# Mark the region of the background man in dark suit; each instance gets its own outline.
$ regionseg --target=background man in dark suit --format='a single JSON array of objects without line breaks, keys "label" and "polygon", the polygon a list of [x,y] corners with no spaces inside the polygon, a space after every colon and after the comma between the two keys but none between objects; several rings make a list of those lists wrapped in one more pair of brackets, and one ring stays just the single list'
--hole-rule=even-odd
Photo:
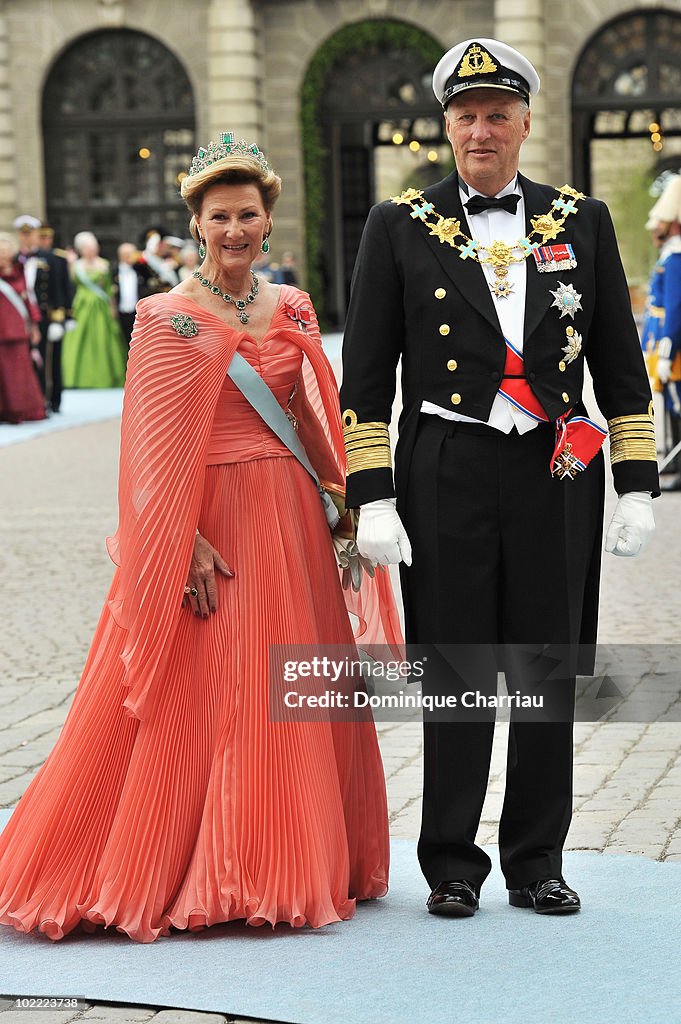
[{"label": "background man in dark suit", "polygon": [[56,414],[60,411],[62,393],[61,350],[66,321],[71,319],[71,307],[74,290],[71,282],[67,260],[50,247],[42,248],[39,233],[44,226],[47,239],[50,228],[32,215],[20,215],[14,222],[14,228],[18,232],[19,248],[18,260],[22,263],[29,292],[39,306],[42,317],[40,325],[41,334],[40,351],[42,363],[37,370],[48,409]]},{"label": "background man in dark suit", "polygon": [[[614,485],[620,497],[606,540],[606,549],[620,555],[636,555],[654,529],[651,497],[659,493],[650,390],[610,216],[605,205],[571,189],[538,185],[518,173],[519,151],[530,130],[529,100],[539,89],[538,73],[521,54],[497,40],[467,40],[446,53],[435,70],[432,87],[441,103],[458,170],[426,190],[411,189],[371,210],[357,258],[345,335],[342,404],[348,464],[347,504],[361,509],[358,542],[361,553],[382,564],[400,561],[408,642],[468,645],[478,685],[496,690],[496,663],[490,645],[503,645],[508,691],[527,684],[519,659],[521,646],[567,645],[569,652],[553,690],[547,720],[531,722],[512,710],[505,797],[499,831],[500,857],[511,904],[550,914],[578,911],[581,901],[562,876],[562,850],[572,813],[572,743],[575,673],[591,671],[596,630],[604,492],[602,443],[606,433],[589,419],[581,398],[585,358],[593,376],[597,400],[609,426]],[[475,840],[487,784],[494,727],[493,714],[475,721],[456,712],[452,721],[424,721],[424,796],[419,861],[432,890],[427,904],[431,913],[467,916],[474,914],[491,861]],[[388,431],[400,355],[403,404],[393,486]]]},{"label": "background man in dark suit", "polygon": [[135,318],[136,301],[154,292],[155,273],[144,260],[141,254],[131,242],[123,242],[118,246],[117,259],[113,266],[112,282],[114,298],[120,324],[127,345],[129,346]]}]

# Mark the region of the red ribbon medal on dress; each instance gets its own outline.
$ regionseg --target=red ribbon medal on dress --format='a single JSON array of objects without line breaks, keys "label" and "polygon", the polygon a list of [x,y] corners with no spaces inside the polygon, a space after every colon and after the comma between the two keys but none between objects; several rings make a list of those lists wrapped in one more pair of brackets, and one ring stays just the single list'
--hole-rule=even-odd
[{"label": "red ribbon medal on dress", "polygon": [[307,333],[308,326],[312,321],[312,313],[310,307],[297,307],[292,304],[287,302],[285,305],[285,310],[287,314],[297,325],[300,331]]}]

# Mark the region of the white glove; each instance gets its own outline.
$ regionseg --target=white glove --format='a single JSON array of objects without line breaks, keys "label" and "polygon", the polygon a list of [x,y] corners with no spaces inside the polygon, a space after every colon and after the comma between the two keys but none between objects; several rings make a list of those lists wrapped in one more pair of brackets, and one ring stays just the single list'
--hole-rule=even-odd
[{"label": "white glove", "polygon": [[636,556],[645,546],[655,530],[655,525],[652,507],[652,498],[649,492],[627,492],[620,496],[606,535],[605,550],[616,555],[628,557]]},{"label": "white glove", "polygon": [[66,333],[73,330],[76,326],[76,319],[70,318],[65,321],[64,328]]},{"label": "white glove", "polygon": [[63,323],[53,322],[49,324],[46,337],[48,342],[57,342],[63,337],[64,331],[64,327]]},{"label": "white glove", "polygon": [[357,535],[357,546],[362,556],[368,559],[374,564],[394,564],[404,561],[406,565],[411,565],[412,557],[411,546],[397,511],[395,498],[383,498],[361,505]]},{"label": "white glove", "polygon": [[657,355],[655,374],[658,381],[662,384],[666,384],[669,380],[671,372],[671,351],[672,343],[670,337],[665,337],[659,340],[656,353]]},{"label": "white glove", "polygon": [[662,384],[666,384],[669,380],[671,372],[671,359],[663,357],[658,357],[655,366],[655,375],[658,381]]},{"label": "white glove", "polygon": [[145,251],[155,255],[161,243],[161,236],[156,231],[149,235],[146,241]]}]

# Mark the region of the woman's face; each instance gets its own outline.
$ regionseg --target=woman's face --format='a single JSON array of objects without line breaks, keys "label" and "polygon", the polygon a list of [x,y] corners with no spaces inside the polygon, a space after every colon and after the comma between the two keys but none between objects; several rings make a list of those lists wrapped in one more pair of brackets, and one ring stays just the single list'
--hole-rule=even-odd
[{"label": "woman's face", "polygon": [[99,250],[99,245],[95,237],[82,240],[81,245],[81,254],[84,259],[94,259],[98,256]]},{"label": "woman's face", "polygon": [[260,191],[255,184],[216,184],[206,191],[197,220],[201,236],[205,241],[208,264],[230,276],[248,271],[261,249],[263,239],[270,229],[270,219],[265,209]]}]

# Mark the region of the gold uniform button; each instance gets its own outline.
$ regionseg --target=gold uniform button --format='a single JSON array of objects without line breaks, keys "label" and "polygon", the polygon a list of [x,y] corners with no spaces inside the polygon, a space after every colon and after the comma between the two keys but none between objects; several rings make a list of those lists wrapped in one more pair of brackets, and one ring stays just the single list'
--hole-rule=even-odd
[{"label": "gold uniform button", "polygon": [[440,287],[435,290],[434,295],[436,299],[441,300],[445,298],[446,294],[446,290],[444,288]]},{"label": "gold uniform button", "polygon": [[558,365],[560,372],[565,372],[566,368],[566,364],[565,362],[561,360]]},{"label": "gold uniform button", "polygon": [[441,324],[439,328],[439,333],[443,336],[447,336],[450,332],[450,324]]},{"label": "gold uniform button", "polygon": [[450,359],[447,363],[447,369],[451,371],[455,371],[456,370],[458,365],[456,360],[454,359]]},{"label": "gold uniform button", "polygon": [[562,398],[564,402],[564,403],[568,403],[570,401],[569,396],[567,393],[563,392],[562,394]]},{"label": "gold uniform button", "polygon": [[461,400],[461,398],[460,394],[456,393],[455,393],[451,395],[451,400],[452,404],[456,405],[460,404]]}]

